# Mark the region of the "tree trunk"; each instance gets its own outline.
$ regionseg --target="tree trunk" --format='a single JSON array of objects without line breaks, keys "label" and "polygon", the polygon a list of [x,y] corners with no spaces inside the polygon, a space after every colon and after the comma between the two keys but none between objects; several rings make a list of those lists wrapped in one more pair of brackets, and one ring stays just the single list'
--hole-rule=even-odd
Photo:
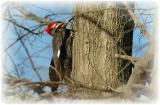
[{"label": "tree trunk", "polygon": [[113,2],[98,2],[94,3],[87,2],[83,3],[78,3],[74,5],[74,13],[73,30],[75,31],[74,36],[73,43],[73,47],[72,54],[73,52],[72,71],[72,77],[74,81],[85,85],[86,86],[98,89],[104,89],[108,87],[116,88],[127,82],[128,79],[131,73],[132,67],[130,61],[126,61],[115,57],[115,54],[123,54],[131,55],[132,51],[132,42],[133,32],[132,28],[134,27],[134,24],[132,20],[128,20],[130,19],[130,17],[122,4]]}]

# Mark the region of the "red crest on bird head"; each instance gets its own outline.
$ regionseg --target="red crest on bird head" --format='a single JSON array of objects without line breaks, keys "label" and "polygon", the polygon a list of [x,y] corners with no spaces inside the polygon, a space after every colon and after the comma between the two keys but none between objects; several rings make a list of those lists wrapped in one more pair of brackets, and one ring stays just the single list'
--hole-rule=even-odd
[{"label": "red crest on bird head", "polygon": [[63,26],[64,23],[62,22],[52,22],[48,24],[47,27],[45,27],[44,31],[51,35],[51,33],[52,29],[56,29],[54,30],[59,29]]}]

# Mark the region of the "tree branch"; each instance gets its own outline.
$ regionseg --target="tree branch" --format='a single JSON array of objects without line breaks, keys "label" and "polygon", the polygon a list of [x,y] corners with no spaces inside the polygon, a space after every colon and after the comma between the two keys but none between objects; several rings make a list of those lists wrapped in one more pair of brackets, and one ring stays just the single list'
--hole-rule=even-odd
[{"label": "tree branch", "polygon": [[123,4],[126,6],[126,10],[127,9],[129,14],[134,21],[135,25],[138,27],[140,27],[138,28],[142,31],[140,32],[144,32],[143,33],[149,40],[151,40],[151,34],[148,32],[146,30],[142,24],[139,20],[134,14],[132,10],[128,4],[126,3]]},{"label": "tree branch", "polygon": [[[42,81],[41,77],[35,66],[30,54],[29,50],[28,49],[22,40],[20,38],[20,41],[29,59],[31,66],[33,70],[37,75],[40,81]],[[20,35],[18,34],[20,34],[15,26],[14,27],[15,31],[19,39]]]},{"label": "tree branch", "polygon": [[115,57],[118,58],[125,59],[123,60],[128,60],[132,62],[132,64],[135,64],[136,62],[139,58],[134,57],[126,55],[115,54]]}]

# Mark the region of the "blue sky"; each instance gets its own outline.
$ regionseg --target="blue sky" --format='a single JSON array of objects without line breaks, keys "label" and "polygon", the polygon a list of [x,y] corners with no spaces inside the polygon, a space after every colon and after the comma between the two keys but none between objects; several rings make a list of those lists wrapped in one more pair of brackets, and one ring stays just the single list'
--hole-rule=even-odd
[{"label": "blue sky", "polygon": [[[41,52],[37,55],[35,55],[33,56],[33,60],[40,73],[43,80],[48,80],[48,66],[49,66],[52,55],[51,45],[52,37],[48,35],[48,34],[44,32],[41,36],[31,36],[30,35],[29,40],[24,40],[29,38],[27,37],[23,39],[29,50],[31,54],[33,54],[39,50],[46,47],[46,46],[49,48]],[[38,3],[36,2],[32,2],[28,3],[28,1],[25,5],[29,11],[31,11],[40,17],[44,17],[46,14],[59,13],[65,13],[65,15],[60,15],[51,17],[51,19],[56,20],[68,20],[72,16],[72,12],[73,6],[72,2],[42,2]],[[19,42],[17,42],[12,48],[7,51],[12,55],[12,56],[17,64],[20,64],[19,68],[22,72],[23,70],[23,77],[25,77],[34,81],[39,81],[39,79],[35,75],[31,69],[31,67],[28,60],[27,59],[23,65],[20,63],[24,60],[23,59],[27,57],[22,46],[21,47]],[[133,45],[133,56],[142,56],[144,53],[145,49],[141,51],[138,48],[144,44],[147,43],[148,40],[143,36],[139,35],[140,31],[141,30],[138,29],[134,30]],[[17,38],[15,34],[16,33],[13,33],[13,26],[9,27],[7,31],[5,31],[5,35],[4,37],[8,43],[3,46],[7,46],[10,44]],[[19,21],[25,25],[23,26],[29,27],[37,24],[38,23],[28,20],[23,20],[18,19],[17,21]],[[14,70],[14,67],[12,63],[8,60],[7,59],[6,65],[11,65],[13,66],[9,66],[8,69],[10,72]],[[150,31],[148,32],[152,32],[153,23],[149,23],[148,25],[147,23],[147,29]],[[145,17],[147,16],[139,16],[137,13],[137,16],[141,21],[143,24],[143,18],[147,18]],[[152,21],[152,16],[148,17],[147,21]],[[41,30],[43,31],[43,27]]]},{"label": "blue sky", "polygon": [[[33,36],[27,35],[30,36],[23,39],[31,54],[33,54],[38,51],[46,47],[48,47],[48,49],[47,49],[42,52],[38,53],[39,54],[33,56],[33,60],[40,73],[43,80],[48,80],[48,67],[50,63],[52,55],[51,45],[52,39],[52,37],[48,35],[48,34],[44,32],[43,35],[39,36]],[[24,4],[28,8],[29,8],[28,10],[33,12],[35,14],[40,17],[44,17],[46,14],[59,13],[68,13],[65,15],[57,15],[52,17],[51,19],[56,20],[69,20],[72,14],[72,6],[71,2],[62,2],[64,3],[57,2],[43,3],[41,2],[37,4],[36,2],[30,3],[32,2]],[[38,81],[40,80],[36,77],[31,69],[31,67],[28,60],[27,60],[23,63],[23,67],[22,64],[23,59],[27,57],[23,48],[20,43],[21,42],[17,42],[16,44],[11,47],[8,51],[13,58],[16,63],[16,64],[20,64],[19,69],[23,71],[24,73],[23,77],[25,77],[34,81]],[[15,41],[17,37],[16,36],[14,32],[13,34],[13,27],[11,26],[4,32],[6,32],[4,38],[6,39],[4,43],[5,43],[7,40],[8,44],[4,44],[3,43],[4,47],[6,47]],[[25,20],[18,18],[17,17],[17,21],[21,23],[26,27],[30,27],[35,25],[38,23],[29,20]],[[13,66],[7,66],[9,71],[14,73],[14,67],[13,65],[8,59],[6,63],[7,65],[11,65]],[[44,26],[41,30],[43,31]],[[18,14],[16,11],[15,14]],[[47,10],[42,10],[45,9]],[[42,8],[44,9],[41,9]]]}]

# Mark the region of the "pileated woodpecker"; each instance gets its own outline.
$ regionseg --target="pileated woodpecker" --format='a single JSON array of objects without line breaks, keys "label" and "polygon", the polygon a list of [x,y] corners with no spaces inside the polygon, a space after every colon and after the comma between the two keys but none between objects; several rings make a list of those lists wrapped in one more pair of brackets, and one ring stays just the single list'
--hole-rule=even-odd
[{"label": "pileated woodpecker", "polygon": [[59,85],[59,82],[64,79],[64,76],[70,77],[70,74],[72,67],[71,68],[72,63],[71,52],[72,38],[70,36],[70,30],[65,28],[65,23],[64,23],[60,21],[55,21],[57,22],[52,22],[48,24],[48,25],[45,29],[45,30],[49,35],[53,36],[52,45],[53,56],[50,64],[49,71],[49,77],[52,83],[52,91],[56,91]]}]

